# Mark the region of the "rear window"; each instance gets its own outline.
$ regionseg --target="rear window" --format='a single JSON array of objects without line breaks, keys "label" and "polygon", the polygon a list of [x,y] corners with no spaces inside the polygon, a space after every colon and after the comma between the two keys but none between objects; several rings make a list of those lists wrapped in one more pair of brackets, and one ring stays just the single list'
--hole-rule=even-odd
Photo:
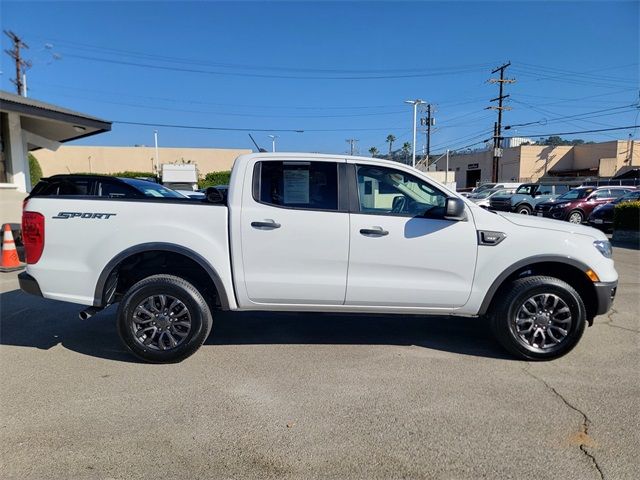
[{"label": "rear window", "polygon": [[31,196],[40,196],[79,195],[89,195],[91,182],[87,179],[54,179],[39,182],[34,188],[31,193]]}]

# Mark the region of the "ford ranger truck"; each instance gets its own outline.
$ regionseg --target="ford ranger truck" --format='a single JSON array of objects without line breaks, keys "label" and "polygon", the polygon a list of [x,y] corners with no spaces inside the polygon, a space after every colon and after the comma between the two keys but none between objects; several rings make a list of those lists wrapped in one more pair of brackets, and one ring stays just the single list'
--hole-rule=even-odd
[{"label": "ford ranger truck", "polygon": [[151,363],[177,362],[196,352],[210,334],[216,310],[412,314],[437,315],[446,323],[454,316],[469,316],[488,323],[499,342],[518,359],[550,360],[571,351],[595,317],[608,311],[615,296],[618,276],[614,268],[610,243],[602,232],[589,227],[529,216],[486,211],[411,167],[384,160],[347,156],[294,153],[260,153],[240,156],[234,161],[227,198],[211,187],[203,201],[184,202],[169,198],[117,198],[82,196],[32,196],[27,198],[22,219],[27,269],[18,276],[22,290],[48,298],[88,306],[80,314],[84,319],[117,302],[117,328],[124,345],[136,356]]}]

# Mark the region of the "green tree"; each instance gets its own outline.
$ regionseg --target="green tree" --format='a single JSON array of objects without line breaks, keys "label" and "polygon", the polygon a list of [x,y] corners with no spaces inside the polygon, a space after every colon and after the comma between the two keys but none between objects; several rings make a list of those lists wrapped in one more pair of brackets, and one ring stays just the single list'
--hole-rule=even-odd
[{"label": "green tree", "polygon": [[35,186],[39,182],[43,175],[41,167],[36,157],[30,153],[28,155],[28,159],[30,175],[31,187]]},{"label": "green tree", "polygon": [[229,183],[231,172],[229,171],[223,171],[219,172],[211,172],[207,173],[203,179],[201,179],[198,183],[199,188],[206,188],[210,186],[223,185],[228,185]]},{"label": "green tree", "polygon": [[[556,135],[557,136],[550,136],[546,138],[540,138],[538,143],[542,145],[553,146],[578,145],[585,144],[585,141],[581,139],[568,140]],[[590,141],[586,143],[591,143]]]},{"label": "green tree", "polygon": [[412,148],[412,144],[409,142],[404,142],[401,150],[404,158],[407,159],[410,153]]},{"label": "green tree", "polygon": [[374,146],[368,150],[370,154],[372,157],[376,157],[379,153],[378,149]]},{"label": "green tree", "polygon": [[393,134],[389,134],[386,138],[386,141],[389,145],[389,159],[393,158],[392,157],[392,152],[393,142],[397,141],[396,140],[396,138]]}]

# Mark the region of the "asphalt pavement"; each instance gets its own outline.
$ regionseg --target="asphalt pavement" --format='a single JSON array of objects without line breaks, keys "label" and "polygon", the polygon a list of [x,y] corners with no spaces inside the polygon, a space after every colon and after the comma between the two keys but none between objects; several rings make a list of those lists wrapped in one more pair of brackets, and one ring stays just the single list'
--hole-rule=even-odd
[{"label": "asphalt pavement", "polygon": [[312,314],[221,313],[216,316],[212,336],[195,355],[178,365],[148,365],[133,360],[120,344],[115,327],[115,310],[111,308],[84,322],[78,319],[79,306],[31,297],[17,290],[16,274],[0,274],[0,479],[272,478],[445,479],[636,479],[640,470],[640,347],[640,251],[615,247],[614,256],[621,281],[612,313],[597,318],[573,353],[553,362],[531,363],[513,360],[494,342],[482,320],[442,317]]}]

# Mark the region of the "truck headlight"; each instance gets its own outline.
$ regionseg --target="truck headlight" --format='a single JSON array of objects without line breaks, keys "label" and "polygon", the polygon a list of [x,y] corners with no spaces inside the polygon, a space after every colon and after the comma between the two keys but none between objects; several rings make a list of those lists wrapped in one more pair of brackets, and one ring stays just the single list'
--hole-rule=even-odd
[{"label": "truck headlight", "polygon": [[612,250],[611,243],[607,240],[598,240],[593,242],[594,247],[605,257],[608,258],[612,258]]}]

